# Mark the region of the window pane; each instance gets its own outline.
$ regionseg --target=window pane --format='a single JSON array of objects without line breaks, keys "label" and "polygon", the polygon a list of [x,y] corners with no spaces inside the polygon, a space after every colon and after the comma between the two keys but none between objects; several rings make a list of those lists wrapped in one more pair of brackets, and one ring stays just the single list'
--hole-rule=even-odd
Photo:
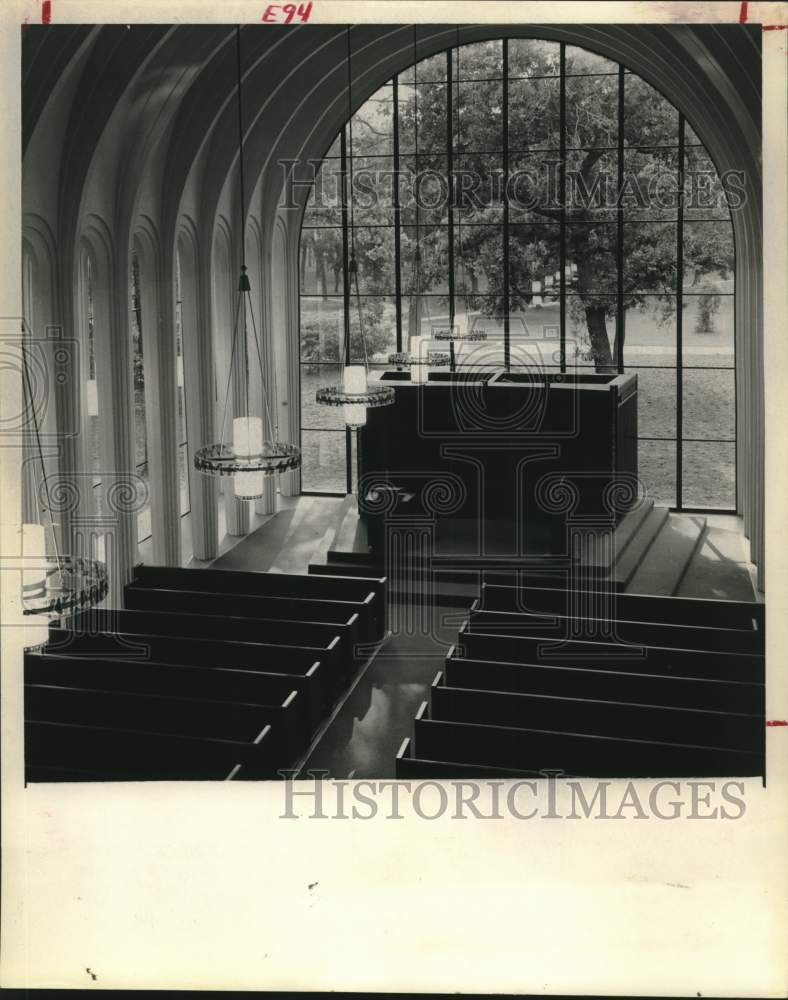
[{"label": "window pane", "polygon": [[554,279],[556,274],[560,275],[560,228],[554,225],[526,226],[516,224],[510,226],[509,254],[510,268],[510,292],[511,308],[518,308],[527,304],[540,305],[547,300],[555,301],[561,284]]},{"label": "window pane", "polygon": [[683,314],[683,363],[688,366],[712,367],[716,366],[733,367],[735,362],[734,331],[734,296],[709,294],[695,295],[685,294]]},{"label": "window pane", "polygon": [[[355,253],[357,265],[358,289],[361,295],[394,293],[396,288],[395,277],[395,233],[393,228],[371,227],[356,227],[351,233],[351,249],[355,246]],[[351,275],[350,280],[352,297],[356,292],[355,281]]]},{"label": "window pane", "polygon": [[[356,225],[394,225],[394,160],[390,157],[353,157],[352,174],[353,209],[352,222]],[[350,174],[350,162],[347,169]],[[348,181],[350,185],[350,175]]]},{"label": "window pane", "polygon": [[341,229],[326,229],[304,229],[301,234],[300,249],[300,286],[302,294],[313,295],[343,295],[343,245]]},{"label": "window pane", "polygon": [[[567,320],[567,360],[580,367],[610,366],[615,364],[615,337],[617,301],[615,297],[591,294],[584,296],[569,294],[567,298],[566,316]],[[570,344],[576,345],[576,355],[572,356],[570,349]]]},{"label": "window pane", "polygon": [[[417,139],[419,152],[445,152],[447,140],[447,93],[446,84],[422,83],[420,73],[418,87],[411,84],[400,85],[398,89],[399,133],[399,148],[401,154],[415,152]],[[416,131],[416,103],[418,99],[418,135]]]},{"label": "window pane", "polygon": [[[505,365],[505,357],[503,331],[502,323],[489,320],[482,321],[486,328],[488,339],[481,342],[460,342],[455,345],[456,368],[460,371],[486,371],[490,369],[502,369]],[[482,329],[481,325],[477,323],[476,328]]]},{"label": "window pane", "polygon": [[644,486],[647,495],[657,503],[672,506],[676,505],[676,446],[674,442],[656,441],[642,441],[638,442],[638,461],[639,477]]},{"label": "window pane", "polygon": [[[341,226],[342,184],[341,160],[337,159],[325,160],[315,173],[314,180],[305,211],[303,222],[303,227]],[[305,171],[305,177],[310,178],[311,174]]]},{"label": "window pane", "polygon": [[735,374],[733,370],[719,370],[714,369],[705,371],[693,370],[685,370],[683,374],[683,434],[684,438],[703,439],[733,439],[735,435]]},{"label": "window pane", "polygon": [[627,220],[656,219],[676,219],[678,210],[678,153],[676,149],[626,149],[624,155],[624,189],[620,200]]},{"label": "window pane", "polygon": [[330,385],[341,385],[343,381],[343,366],[326,364],[301,364],[301,421],[303,430],[343,430],[345,425],[342,407],[318,404],[315,399],[317,390]]},{"label": "window pane", "polygon": [[457,292],[475,295],[492,294],[499,297],[503,295],[503,229],[496,225],[470,225],[463,223],[461,227],[455,224],[455,288]]},{"label": "window pane", "polygon": [[341,297],[324,298],[306,297],[302,296],[300,302],[301,359],[313,361],[337,361],[340,357],[339,351],[343,335],[343,301]]},{"label": "window pane", "polygon": [[[417,62],[417,75],[419,83],[434,82],[446,82],[446,55],[444,51]],[[414,83],[414,67],[410,66],[398,75],[399,83]]]},{"label": "window pane", "polygon": [[498,151],[503,149],[503,83],[499,80],[481,82],[459,83],[455,90],[452,124],[454,147],[461,152]]},{"label": "window pane", "polygon": [[583,150],[568,151],[567,156],[566,183],[566,202],[568,210],[579,218],[592,218],[611,221],[617,218],[616,200],[618,183],[617,172],[617,152],[591,148]]},{"label": "window pane", "polygon": [[715,167],[705,148],[689,146],[685,151],[685,165],[684,202],[685,219],[716,219],[729,222],[730,218],[726,194]]},{"label": "window pane", "polygon": [[624,78],[624,140],[627,145],[676,145],[678,141],[678,110],[674,107],[654,88],[634,74],[626,74]]},{"label": "window pane", "polygon": [[509,87],[509,150],[545,149],[556,148],[560,142],[559,96],[560,92],[560,82],[558,78],[530,80],[511,80]]},{"label": "window pane", "polygon": [[731,294],[734,290],[734,252],[732,226],[729,222],[686,222],[684,228],[684,270],[683,285],[685,292],[701,294]]},{"label": "window pane", "polygon": [[445,155],[419,155],[418,160],[412,156],[403,156],[400,165],[399,189],[400,193],[401,221],[402,225],[414,225],[416,221],[416,198],[418,194],[419,224],[439,224],[448,222],[449,198],[448,161]]},{"label": "window pane", "polygon": [[371,361],[386,362],[389,354],[396,350],[396,308],[394,298],[387,298],[371,296],[360,298],[361,319],[364,337],[362,341],[359,311],[359,303],[355,300],[351,301],[350,323],[351,331],[351,359],[355,362],[363,362],[367,358]]},{"label": "window pane", "polygon": [[[149,472],[147,462],[136,467],[136,474],[144,483],[148,488],[148,498],[143,507],[138,510],[137,519],[137,539],[139,543],[152,535],[150,498],[149,487]],[[143,490],[146,488],[140,483],[137,484],[139,490]]]},{"label": "window pane", "polygon": [[535,221],[540,222],[557,221],[561,204],[560,189],[560,172],[558,151],[551,151],[544,154],[514,155],[510,160],[510,167],[506,190],[509,202],[511,222]]},{"label": "window pane", "polygon": [[735,473],[736,469],[734,444],[683,442],[682,502],[685,506],[736,509],[735,483]]},{"label": "window pane", "polygon": [[456,213],[461,217],[462,223],[483,222],[502,222],[503,214],[502,202],[504,189],[502,158],[497,155],[464,155],[456,157],[455,182]]},{"label": "window pane", "polygon": [[[449,260],[448,227],[421,226],[418,232],[421,259],[420,264],[420,288],[422,292],[448,293]],[[416,290],[414,253],[416,245],[417,232],[415,227],[402,227],[401,246],[401,285],[403,294],[410,294]]]},{"label": "window pane", "polygon": [[536,39],[509,39],[508,44],[508,61],[510,78],[525,77],[559,76],[560,71],[560,43]]},{"label": "window pane", "polygon": [[337,432],[325,431],[304,431],[301,438],[302,458],[301,479],[303,491],[310,491],[346,493],[346,431]]},{"label": "window pane", "polygon": [[566,148],[616,147],[618,139],[618,76],[585,76],[566,79]]},{"label": "window pane", "polygon": [[618,64],[602,56],[578,47],[567,45],[565,51],[565,63],[567,75],[605,73],[618,73]]},{"label": "window pane", "polygon": [[625,366],[675,366],[677,361],[676,348],[676,296],[661,297],[644,295],[637,297],[636,302],[628,307],[625,314],[625,334],[624,357]]},{"label": "window pane", "polygon": [[572,225],[566,227],[566,241],[567,278],[571,287],[567,291],[576,291],[583,296],[615,294],[617,287],[617,267],[616,262],[617,234],[615,226],[608,224]]},{"label": "window pane", "polygon": [[502,40],[493,40],[459,46],[459,80],[497,79],[501,78],[503,69],[502,56]]},{"label": "window pane", "polygon": [[623,276],[625,293],[629,296],[634,295],[664,293],[673,295],[677,290],[677,226],[672,223],[660,223],[640,222],[624,226]]},{"label": "window pane", "polygon": [[654,368],[637,369],[638,387],[638,435],[642,437],[667,438],[676,438],[677,379],[675,370]]},{"label": "window pane", "polygon": [[393,88],[387,84],[369,98],[355,114],[352,120],[353,155],[380,155],[393,153]]}]

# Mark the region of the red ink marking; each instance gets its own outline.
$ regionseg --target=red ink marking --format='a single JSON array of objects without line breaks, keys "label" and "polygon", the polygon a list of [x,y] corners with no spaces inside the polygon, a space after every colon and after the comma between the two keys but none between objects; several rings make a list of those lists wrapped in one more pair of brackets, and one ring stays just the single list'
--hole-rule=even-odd
[{"label": "red ink marking", "polygon": [[788,27],[788,25],[763,25],[762,28],[763,31],[778,30],[786,30]]},{"label": "red ink marking", "polygon": [[746,0],[742,0],[740,8],[739,23],[743,24],[747,22],[748,12],[748,3]]},{"label": "red ink marking", "polygon": [[43,0],[42,5],[41,13],[42,25],[49,25],[51,20],[51,0]]},{"label": "red ink marking", "polygon": [[297,5],[293,3],[280,4],[268,4],[262,16],[261,20],[266,23],[279,23],[290,24],[294,19],[298,19],[302,23],[307,23],[311,14],[313,5],[311,1],[307,3],[301,3]]},{"label": "red ink marking", "polygon": [[788,727],[788,720],[766,720],[766,727]]}]

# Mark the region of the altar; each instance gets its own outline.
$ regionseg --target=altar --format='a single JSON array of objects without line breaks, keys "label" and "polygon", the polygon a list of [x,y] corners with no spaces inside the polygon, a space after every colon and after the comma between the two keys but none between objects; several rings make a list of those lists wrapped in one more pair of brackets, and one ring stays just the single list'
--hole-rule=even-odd
[{"label": "altar", "polygon": [[512,555],[559,552],[565,544],[567,518],[613,527],[637,500],[637,375],[631,374],[499,372],[431,372],[426,382],[412,382],[407,371],[387,371],[380,374],[380,381],[395,388],[394,406],[370,410],[358,440],[358,509],[367,524],[370,546],[377,552],[383,544],[386,523],[432,518],[436,526],[436,546],[449,549],[466,548]]}]

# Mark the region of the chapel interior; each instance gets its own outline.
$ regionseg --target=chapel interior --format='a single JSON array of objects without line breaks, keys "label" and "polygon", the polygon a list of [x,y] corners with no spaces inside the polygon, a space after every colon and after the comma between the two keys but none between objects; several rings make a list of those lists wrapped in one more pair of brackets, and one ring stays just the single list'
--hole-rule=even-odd
[{"label": "chapel interior", "polygon": [[2,320],[18,354],[26,416],[20,435],[26,781],[280,780],[284,775],[365,778],[537,778],[549,771],[592,777],[764,776],[765,595],[760,32],[745,25],[69,25],[22,28],[22,317]]}]

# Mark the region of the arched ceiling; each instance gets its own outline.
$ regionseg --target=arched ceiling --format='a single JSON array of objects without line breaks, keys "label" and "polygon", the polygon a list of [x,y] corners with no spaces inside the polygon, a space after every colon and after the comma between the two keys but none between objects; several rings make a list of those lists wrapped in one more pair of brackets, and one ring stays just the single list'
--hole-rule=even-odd
[{"label": "arched ceiling", "polygon": [[[236,210],[237,135],[235,27],[228,25],[123,25],[102,27],[40,26],[25,28],[23,46],[23,131],[26,154],[46,155],[48,183],[56,184],[60,218],[47,220],[66,243],[76,235],[80,214],[91,204],[90,185],[101,185],[116,211],[115,221],[132,218],[144,188],[158,196],[160,231],[171,237],[187,193],[200,212],[199,229],[211,228],[224,197],[226,211]],[[743,168],[759,192],[760,93],[759,32],[737,26],[581,25],[542,26],[486,25],[461,28],[462,43],[491,37],[536,35],[590,48],[627,65],[665,93],[679,107],[706,144],[720,169]],[[246,146],[247,203],[255,205],[250,192],[259,190],[256,212],[265,220],[277,211],[283,183],[282,160],[319,159],[347,117],[346,32],[342,25],[267,29],[256,25],[242,28]],[[386,80],[413,61],[412,25],[358,25],[353,27],[353,103],[357,107]],[[419,28],[418,56],[422,58],[456,44],[455,26],[424,25]],[[70,73],[79,75],[67,108],[68,126],[62,128],[63,100],[59,85]]]}]

